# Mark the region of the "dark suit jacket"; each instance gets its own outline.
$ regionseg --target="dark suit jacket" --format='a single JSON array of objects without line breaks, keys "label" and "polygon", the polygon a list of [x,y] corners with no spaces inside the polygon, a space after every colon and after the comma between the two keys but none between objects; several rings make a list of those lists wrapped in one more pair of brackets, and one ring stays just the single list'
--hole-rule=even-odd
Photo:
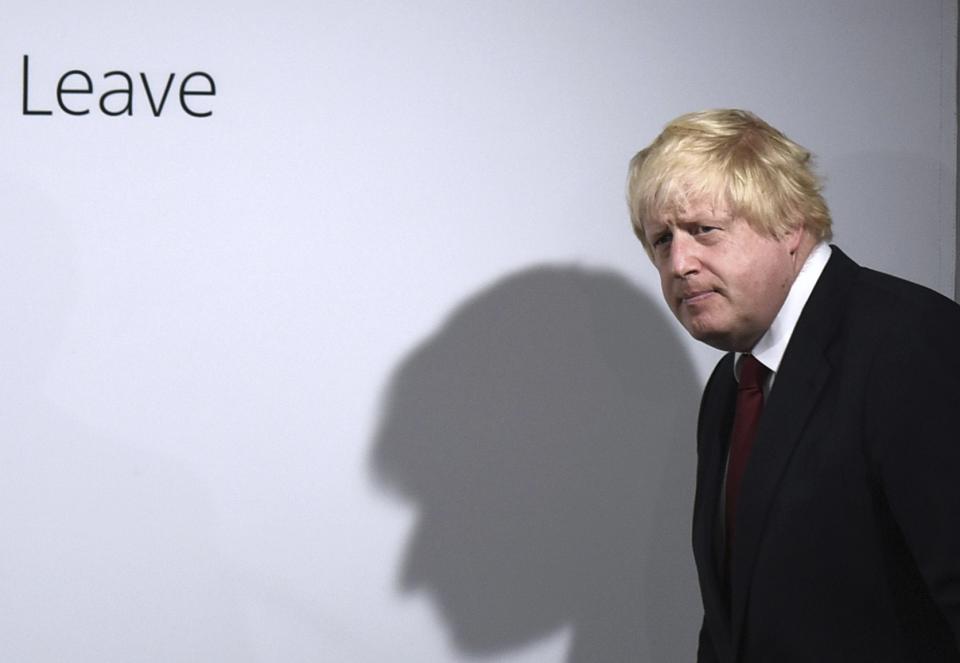
[{"label": "dark suit jacket", "polygon": [[730,353],[720,361],[704,390],[698,429],[698,465],[693,540],[705,613],[697,661],[731,663],[860,663],[960,661],[960,306],[923,287],[861,267],[835,248],[799,319],[766,403],[742,486],[736,527],[737,537],[728,584],[721,552],[718,507],[736,390]]}]

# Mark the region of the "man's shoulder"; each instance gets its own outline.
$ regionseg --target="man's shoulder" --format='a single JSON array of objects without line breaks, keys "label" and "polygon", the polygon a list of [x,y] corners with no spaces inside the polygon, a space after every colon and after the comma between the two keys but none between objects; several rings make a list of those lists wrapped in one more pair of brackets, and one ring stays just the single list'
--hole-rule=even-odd
[{"label": "man's shoulder", "polygon": [[861,270],[860,286],[850,308],[850,317],[874,328],[872,332],[865,330],[887,340],[909,346],[931,342],[937,339],[951,346],[960,336],[960,305],[932,289],[895,276],[865,268]]},{"label": "man's shoulder", "polygon": [[832,275],[825,270],[820,304],[810,311],[811,321],[820,320],[818,324],[838,332],[820,337],[818,348],[832,347],[841,352],[835,357],[848,364],[872,364],[882,355],[885,359],[900,358],[907,364],[922,355],[930,358],[931,362],[960,358],[960,305],[934,290],[902,278],[858,265],[834,248]]},{"label": "man's shoulder", "polygon": [[[835,247],[831,262],[843,263],[839,271],[843,277],[852,281],[847,289],[843,309],[847,316],[864,318],[886,324],[911,325],[929,323],[933,319],[949,324],[960,325],[960,305],[943,295],[930,288],[893,275],[857,265]],[[835,284],[825,283],[829,288],[835,288]]]},{"label": "man's shoulder", "polygon": [[899,277],[868,268],[862,267],[860,271],[860,280],[864,287],[864,292],[885,303],[889,309],[889,304],[898,304],[908,309],[927,310],[942,310],[947,313],[960,314],[960,305],[938,292],[930,288]]}]

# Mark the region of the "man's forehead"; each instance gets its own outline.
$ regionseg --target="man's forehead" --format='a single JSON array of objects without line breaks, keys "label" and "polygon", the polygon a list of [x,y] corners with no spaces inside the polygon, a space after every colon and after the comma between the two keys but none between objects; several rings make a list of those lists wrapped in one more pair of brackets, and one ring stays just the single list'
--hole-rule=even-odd
[{"label": "man's forehead", "polygon": [[696,198],[686,198],[677,200],[667,204],[654,212],[650,217],[652,223],[665,224],[702,220],[731,220],[734,215],[727,204],[719,197],[710,197],[703,196]]}]

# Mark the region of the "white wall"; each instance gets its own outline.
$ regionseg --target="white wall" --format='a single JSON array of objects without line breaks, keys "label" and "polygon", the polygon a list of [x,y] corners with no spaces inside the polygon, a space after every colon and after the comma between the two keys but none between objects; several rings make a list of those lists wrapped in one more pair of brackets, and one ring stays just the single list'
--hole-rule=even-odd
[{"label": "white wall", "polygon": [[[950,0],[527,2],[37,2],[6,10],[0,26],[0,299],[6,312],[0,331],[0,579],[0,658],[6,661],[441,662],[483,657],[506,663],[691,660],[700,611],[688,541],[694,457],[692,435],[698,391],[717,355],[688,341],[660,303],[655,274],[631,234],[622,197],[626,161],[678,113],[717,105],[751,108],[818,154],[841,246],[857,260],[952,294],[954,280],[956,7]],[[107,117],[97,109],[97,96],[119,82],[115,69],[134,76],[133,116]],[[199,69],[213,76],[217,95],[187,99],[210,118],[185,115],[176,96],[181,77]],[[85,117],[60,112],[55,91],[60,75],[74,68],[89,72],[96,93],[65,96],[69,108],[93,107]],[[140,86],[139,71],[155,86],[177,74],[163,113],[154,118]],[[22,57],[30,55],[29,105],[50,116],[22,114]]]}]

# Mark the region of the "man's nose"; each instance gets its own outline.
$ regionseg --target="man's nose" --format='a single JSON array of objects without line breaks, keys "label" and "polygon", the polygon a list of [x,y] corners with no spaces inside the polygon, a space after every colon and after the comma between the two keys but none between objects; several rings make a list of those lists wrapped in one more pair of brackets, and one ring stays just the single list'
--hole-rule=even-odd
[{"label": "man's nose", "polygon": [[678,277],[685,277],[697,272],[699,268],[698,246],[694,238],[682,233],[675,233],[671,243],[670,260],[671,269],[674,275]]}]

